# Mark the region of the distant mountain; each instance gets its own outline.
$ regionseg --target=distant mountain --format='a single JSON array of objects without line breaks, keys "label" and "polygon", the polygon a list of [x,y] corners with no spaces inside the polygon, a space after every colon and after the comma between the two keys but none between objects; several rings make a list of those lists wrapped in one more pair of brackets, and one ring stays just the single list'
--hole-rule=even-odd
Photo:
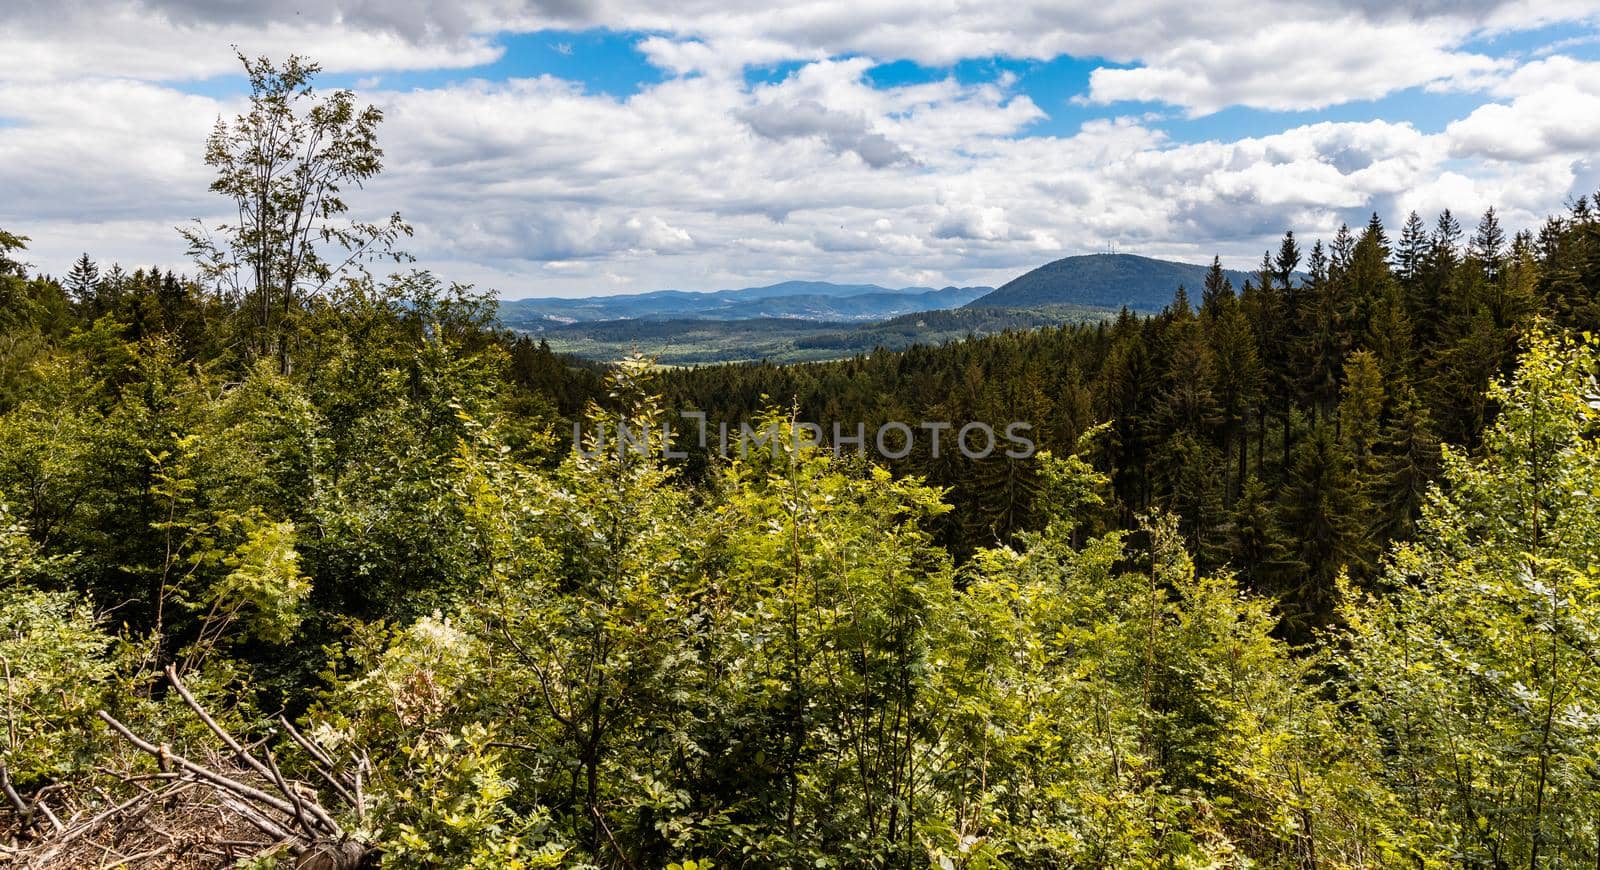
[{"label": "distant mountain", "polygon": [[[1120,254],[1097,254],[1064,258],[1028,272],[1000,287],[888,288],[877,285],[792,281],[767,286],[709,292],[666,291],[602,297],[526,299],[501,302],[500,317],[505,326],[540,336],[555,350],[594,360],[616,360],[637,348],[670,366],[756,360],[789,362],[843,357],[880,348],[894,349],[1064,323],[1112,318],[1123,305],[1142,313],[1155,313],[1169,304],[1178,286],[1184,285],[1197,305],[1209,266]],[[1237,289],[1250,277],[1246,272],[1223,270]]]},{"label": "distant mountain", "polygon": [[758,318],[735,320],[691,319],[642,319],[551,324],[538,334],[555,351],[603,362],[615,361],[638,349],[665,365],[688,365],[765,360],[785,363],[839,358],[878,349],[903,349],[914,344],[935,345],[972,336],[1113,318],[1117,313],[1109,309],[1089,309],[1070,306],[1052,306],[1038,309],[985,309],[965,308],[920,312],[871,323],[815,321],[795,318]]},{"label": "distant mountain", "polygon": [[[1170,303],[1179,284],[1186,288],[1192,301],[1198,303],[1209,266],[1162,260],[1127,254],[1093,254],[1069,257],[1046,264],[1016,278],[990,293],[966,304],[970,308],[1035,308],[1053,305],[1071,305],[1089,308],[1118,308],[1125,306],[1137,312],[1150,313],[1158,312]],[[1236,289],[1240,289],[1250,274],[1234,270],[1223,270]]]},{"label": "distant mountain", "polygon": [[540,332],[554,324],[625,320],[737,320],[767,318],[788,318],[819,321],[875,321],[904,314],[960,307],[992,290],[988,287],[913,287],[894,289],[877,285],[792,281],[767,286],[709,292],[694,292],[670,290],[636,294],[579,298],[541,298],[503,301],[500,305],[501,320],[507,327]]}]

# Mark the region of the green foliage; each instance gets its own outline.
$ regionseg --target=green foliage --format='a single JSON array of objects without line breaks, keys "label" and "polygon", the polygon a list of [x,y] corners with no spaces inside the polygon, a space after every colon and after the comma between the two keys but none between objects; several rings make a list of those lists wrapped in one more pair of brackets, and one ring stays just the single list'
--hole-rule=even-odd
[{"label": "green foliage", "polygon": [[1517,375],[1491,393],[1503,409],[1487,433],[1482,457],[1446,450],[1443,480],[1423,510],[1416,541],[1398,546],[1385,568],[1383,594],[1362,596],[1345,605],[1349,653],[1340,660],[1350,674],[1353,699],[1370,722],[1384,758],[1383,777],[1414,820],[1405,842],[1412,853],[1427,861],[1492,865],[1586,866],[1597,858],[1596,716],[1600,713],[1600,579],[1597,574],[1600,513],[1592,494],[1600,483],[1600,447],[1596,441],[1595,349],[1534,331]]},{"label": "green foliage", "polygon": [[103,748],[93,737],[94,710],[106,707],[117,689],[111,653],[115,641],[101,629],[92,613],[74,595],[13,586],[0,590],[0,674],[3,678],[4,747],[0,760],[14,780],[26,787],[40,780],[66,776],[96,763],[94,750]]},{"label": "green foliage", "polygon": [[1270,635],[1276,623],[1265,600],[1241,594],[1231,578],[1197,576],[1180,546],[1171,520],[1158,520],[1144,531],[1151,539],[1148,568],[1134,573],[1118,568],[1126,555],[1120,535],[1105,537],[1078,551],[1065,546],[1064,529],[1055,527],[1020,552],[995,551],[978,560],[982,576],[969,587],[957,645],[966,657],[945,701],[959,712],[947,741],[966,761],[953,767],[964,792],[956,831],[964,838],[979,836],[1011,866],[1231,865],[1253,859],[1288,865],[1314,854],[1330,866],[1363,866],[1370,844],[1357,819],[1368,817],[1367,794],[1331,707],[1305,682],[1305,665]]},{"label": "green foliage", "polygon": [[417,744],[401,748],[393,790],[380,794],[377,814],[383,821],[377,836],[386,844],[385,865],[397,867],[449,867],[517,870],[560,866],[567,849],[554,843],[537,844],[550,826],[543,812],[524,818],[506,804],[515,784],[508,779],[488,727],[469,724],[458,734],[428,734]]},{"label": "green foliage", "polygon": [[[216,753],[214,737],[153,677],[171,665],[231,733],[271,742],[265,711],[283,711],[366,778],[350,824],[394,866],[541,867],[1593,867],[1600,796],[1600,405],[1595,346],[1558,330],[1595,325],[1600,221],[1586,197],[1534,236],[1506,236],[1487,214],[1468,245],[1454,217],[1408,220],[1394,247],[1378,220],[1302,251],[1292,235],[1235,289],[1218,262],[1158,315],[1036,329],[816,364],[663,371],[636,353],[605,374],[496,327],[492,297],[418,272],[377,279],[315,259],[307,244],[391,242],[402,226],[332,226],[344,203],[306,193],[307,172],[357,184],[379,170],[375,112],[310,90],[314,64],[246,62],[255,99],[208,144],[219,190],[262,220],[196,242],[203,281],[80,261],[66,288],[15,261],[23,237],[0,232],[0,760],[22,806],[69,791],[96,813],[161,766],[113,742],[92,715],[104,708],[174,751]],[[800,422],[1028,421],[1043,453],[982,461],[922,449],[889,463],[833,455]],[[663,426],[689,407],[772,434],[734,457],[661,457]],[[322,133],[335,152],[290,155],[281,136]],[[572,452],[557,446],[574,418],[590,439]],[[961,328],[995,321],[975,309],[940,321]],[[4,809],[18,836],[50,833]]]},{"label": "green foliage", "polygon": [[0,675],[3,679],[3,729],[0,733],[0,767],[24,789],[42,779],[65,776],[94,763],[95,741],[87,735],[95,708],[105,706],[116,690],[112,657],[115,640],[103,631],[91,611],[74,594],[41,590],[32,584],[52,585],[66,567],[69,560],[41,556],[22,525],[14,520],[0,501]]}]

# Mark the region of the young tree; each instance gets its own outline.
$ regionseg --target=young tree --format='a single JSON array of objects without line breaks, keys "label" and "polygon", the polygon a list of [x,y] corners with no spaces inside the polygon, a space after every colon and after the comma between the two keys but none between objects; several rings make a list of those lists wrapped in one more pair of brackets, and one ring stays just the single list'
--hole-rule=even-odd
[{"label": "young tree", "polygon": [[340,89],[320,99],[311,85],[321,67],[292,55],[280,67],[265,57],[253,59],[238,55],[251,84],[250,110],[229,122],[219,119],[207,142],[205,161],[218,172],[210,189],[226,197],[237,210],[237,220],[209,230],[199,222],[181,231],[203,277],[235,300],[248,313],[253,353],[260,358],[276,355],[281,374],[290,370],[294,318],[302,303],[365,262],[378,257],[403,258],[392,246],[412,229],[396,213],[380,223],[349,220],[343,194],[348,185],[359,187],[382,170],[382,154],[375,135],[383,114],[376,106],[358,107],[354,93]]}]

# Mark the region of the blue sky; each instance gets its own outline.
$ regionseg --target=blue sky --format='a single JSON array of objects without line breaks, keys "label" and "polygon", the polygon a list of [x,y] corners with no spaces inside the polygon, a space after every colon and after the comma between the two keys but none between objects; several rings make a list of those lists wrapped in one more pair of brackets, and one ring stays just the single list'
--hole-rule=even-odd
[{"label": "blue sky", "polygon": [[1286,228],[1316,238],[1374,212],[1396,223],[1409,211],[1473,214],[1493,205],[1512,226],[1532,226],[1600,183],[1600,44],[1594,0],[1295,2],[1248,0],[1200,7],[1176,0],[956,3],[938,9],[887,0],[821,0],[793,7],[731,1],[664,9],[630,0],[476,0],[393,9],[349,0],[310,12],[287,0],[221,7],[195,0],[75,0],[65,5],[22,0],[0,42],[0,224],[31,236],[36,265],[60,270],[83,249],[102,260],[184,266],[175,224],[221,218],[226,206],[208,193],[200,143],[215,118],[237,111],[245,91],[229,46],[276,57],[298,51],[323,63],[323,87],[348,87],[385,109],[386,175],[350,200],[372,215],[399,209],[418,228],[412,249],[426,267],[518,297],[738,286],[794,278],[905,284],[994,283],[1057,256],[1105,248],[1246,266]]}]

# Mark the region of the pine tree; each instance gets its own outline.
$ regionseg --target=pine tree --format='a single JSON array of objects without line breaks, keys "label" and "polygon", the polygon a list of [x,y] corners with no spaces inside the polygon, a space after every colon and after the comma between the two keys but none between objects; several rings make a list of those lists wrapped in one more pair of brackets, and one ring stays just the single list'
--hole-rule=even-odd
[{"label": "pine tree", "polygon": [[1186,432],[1196,436],[1205,436],[1221,417],[1212,388],[1214,381],[1214,361],[1200,322],[1194,318],[1180,287],[1179,296],[1172,308],[1168,309],[1171,320],[1167,325],[1164,348],[1168,363],[1156,409],[1156,419],[1163,433]]},{"label": "pine tree", "polygon": [[1349,625],[1338,670],[1347,675],[1347,695],[1362,719],[1375,725],[1371,748],[1384,759],[1375,771],[1424,824],[1410,825],[1415,853],[1450,857],[1440,862],[1463,867],[1591,867],[1600,859],[1594,819],[1597,808],[1595,718],[1600,712],[1600,657],[1596,657],[1594,566],[1600,559],[1600,502],[1592,496],[1600,471],[1595,441],[1596,411],[1584,397],[1593,387],[1595,349],[1556,341],[1535,332],[1518,374],[1494,396],[1501,410],[1476,455],[1451,450],[1444,465],[1444,485],[1429,499],[1413,542],[1392,552],[1380,594],[1354,597],[1343,610]]},{"label": "pine tree", "polygon": [[1539,302],[1562,324],[1576,329],[1600,333],[1600,224],[1587,196],[1579,196],[1565,219],[1553,218],[1541,232],[1539,243],[1542,266],[1539,277]]},{"label": "pine tree", "polygon": [[1262,439],[1268,411],[1275,413],[1281,424],[1282,464],[1287,466],[1293,438],[1293,413],[1297,378],[1293,367],[1294,331],[1290,323],[1285,295],[1277,280],[1277,271],[1270,252],[1264,252],[1261,263],[1256,273],[1257,284],[1246,300],[1246,307],[1260,347],[1260,359],[1267,376],[1262,417]]},{"label": "pine tree", "polygon": [[1286,596],[1290,594],[1295,580],[1306,568],[1292,556],[1289,541],[1278,521],[1278,510],[1261,478],[1252,476],[1246,480],[1232,511],[1229,532],[1231,562],[1248,588],[1261,595]]},{"label": "pine tree", "polygon": [[1213,390],[1222,421],[1222,448],[1228,456],[1237,456],[1237,473],[1232,483],[1225,477],[1225,497],[1230,504],[1248,472],[1248,429],[1250,413],[1260,400],[1264,377],[1253,332],[1241,306],[1230,294],[1223,298],[1220,311],[1211,322],[1207,333],[1213,362],[1214,384]]},{"label": "pine tree", "polygon": [[1431,265],[1436,269],[1448,269],[1453,268],[1458,259],[1462,234],[1461,228],[1449,209],[1444,209],[1438,218],[1433,232],[1430,238],[1430,255]]},{"label": "pine tree", "polygon": [[1393,281],[1388,262],[1390,254],[1386,233],[1378,217],[1374,212],[1367,227],[1362,233],[1352,249],[1348,270],[1351,299],[1354,306],[1354,320],[1351,324],[1353,335],[1359,339],[1370,335],[1370,324],[1377,308],[1388,295]]},{"label": "pine tree", "polygon": [[1321,420],[1330,416],[1337,400],[1342,366],[1349,347],[1349,323],[1352,313],[1348,295],[1348,269],[1342,268],[1334,273],[1333,265],[1324,254],[1323,244],[1319,241],[1313,246],[1308,287],[1308,304],[1305,314],[1306,324],[1302,330],[1305,336],[1298,359],[1300,395]]},{"label": "pine tree", "polygon": [[1112,481],[1126,523],[1149,506],[1148,465],[1150,460],[1149,413],[1155,399],[1149,387],[1156,377],[1149,350],[1137,320],[1127,310],[1112,329],[1113,337],[1099,375],[1100,389],[1097,399],[1097,413],[1113,422],[1105,448],[1113,472]]},{"label": "pine tree", "polygon": [[1339,408],[1338,425],[1340,438],[1352,457],[1357,471],[1365,471],[1374,445],[1378,441],[1381,416],[1385,403],[1384,376],[1375,354],[1365,349],[1350,353],[1344,365],[1343,397]]},{"label": "pine tree", "polygon": [[1329,272],[1331,277],[1338,277],[1349,269],[1353,256],[1356,240],[1347,224],[1341,224],[1329,248]]}]

